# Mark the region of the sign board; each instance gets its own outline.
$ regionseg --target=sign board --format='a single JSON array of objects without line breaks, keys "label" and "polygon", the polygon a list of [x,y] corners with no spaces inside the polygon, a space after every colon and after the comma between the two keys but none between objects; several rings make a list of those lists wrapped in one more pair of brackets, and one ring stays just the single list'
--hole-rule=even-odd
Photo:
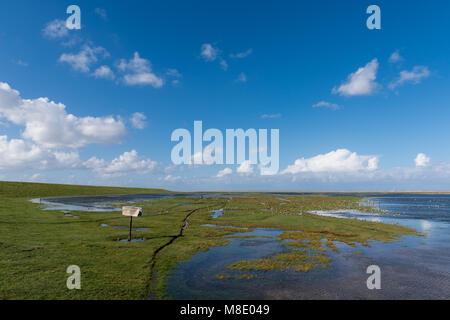
[{"label": "sign board", "polygon": [[123,207],[122,210],[122,214],[123,216],[132,217],[138,217],[142,216],[142,208],[136,207]]}]

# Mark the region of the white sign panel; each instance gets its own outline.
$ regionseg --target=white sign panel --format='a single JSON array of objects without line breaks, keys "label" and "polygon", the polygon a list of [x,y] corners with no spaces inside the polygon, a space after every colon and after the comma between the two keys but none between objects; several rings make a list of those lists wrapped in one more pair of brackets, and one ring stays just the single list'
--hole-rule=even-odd
[{"label": "white sign panel", "polygon": [[142,215],[142,208],[136,207],[123,207],[122,210],[122,214],[123,216],[134,217],[138,217]]}]

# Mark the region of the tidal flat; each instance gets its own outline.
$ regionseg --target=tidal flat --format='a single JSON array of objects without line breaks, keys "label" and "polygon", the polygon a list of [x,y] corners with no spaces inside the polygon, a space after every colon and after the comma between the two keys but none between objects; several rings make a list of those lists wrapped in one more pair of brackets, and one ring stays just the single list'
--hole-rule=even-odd
[{"label": "tidal flat", "polygon": [[[376,253],[383,248],[390,248],[389,243],[401,243],[405,241],[425,241],[426,235],[413,225],[405,226],[398,223],[380,223],[379,219],[389,214],[364,204],[365,195],[355,195],[240,193],[191,193],[177,194],[161,190],[66,186],[0,182],[0,249],[2,257],[0,264],[0,299],[171,299],[304,298],[309,296],[291,296],[289,290],[299,290],[311,279],[327,280],[336,267],[335,261],[348,260],[346,256],[367,258],[373,248]],[[133,238],[143,241],[122,242],[127,236],[128,219],[117,210],[121,205],[130,202],[143,208],[144,216],[133,220]],[[65,283],[67,278],[66,269],[69,265],[79,265],[82,273],[82,290],[67,290]],[[316,214],[317,212],[358,213],[369,219],[343,218]],[[51,201],[59,207],[48,211]],[[287,280],[294,288],[279,284]],[[79,218],[75,219],[67,216],[67,211]],[[361,269],[364,279],[361,285],[365,285],[365,269]],[[37,198],[47,198],[43,201],[29,201]],[[315,293],[311,292],[310,298],[316,298]],[[93,210],[97,206],[103,210]]]}]

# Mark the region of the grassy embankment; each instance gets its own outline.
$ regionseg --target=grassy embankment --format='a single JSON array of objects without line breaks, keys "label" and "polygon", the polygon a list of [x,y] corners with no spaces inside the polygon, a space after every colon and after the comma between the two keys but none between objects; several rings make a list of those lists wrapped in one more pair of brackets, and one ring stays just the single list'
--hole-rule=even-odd
[{"label": "grassy embankment", "polygon": [[[279,228],[286,231],[276,240],[289,239],[294,241],[285,244],[292,248],[289,252],[259,260],[239,261],[229,267],[224,277],[234,276],[240,279],[251,279],[261,272],[274,269],[304,271],[329,264],[329,260],[322,247],[321,239],[327,239],[326,244],[335,251],[333,241],[340,241],[353,246],[369,244],[371,240],[382,241],[393,241],[406,234],[418,234],[413,230],[394,225],[308,215],[306,211],[357,208],[358,197],[294,196],[281,198],[262,194],[234,197],[230,199],[214,199],[174,198],[142,203],[146,215],[135,220],[134,227],[148,227],[148,231],[134,232],[133,237],[146,238],[144,242],[123,243],[116,240],[127,238],[127,231],[99,226],[104,223],[113,226],[128,226],[129,220],[121,216],[120,212],[76,212],[77,220],[58,211],[43,211],[38,205],[27,201],[36,197],[144,193],[167,193],[163,190],[68,186],[0,182],[0,299],[118,299],[167,298],[165,293],[167,276],[176,264],[214,246],[226,245],[230,240],[223,237],[237,233],[237,229],[204,227],[203,224],[211,224],[251,228],[247,230],[239,230],[243,235],[252,228],[261,227]],[[69,291],[66,287],[66,268],[70,265],[79,265],[82,273],[82,290]],[[212,220],[210,210],[225,208],[225,215]],[[187,220],[188,226],[183,230]],[[152,215],[161,212],[165,214]]]}]

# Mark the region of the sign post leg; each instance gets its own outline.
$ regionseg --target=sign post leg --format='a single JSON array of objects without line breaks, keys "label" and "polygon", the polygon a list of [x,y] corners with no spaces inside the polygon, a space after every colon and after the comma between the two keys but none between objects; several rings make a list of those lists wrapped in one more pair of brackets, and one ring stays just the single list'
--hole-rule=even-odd
[{"label": "sign post leg", "polygon": [[131,240],[132,225],[132,223],[133,217],[130,217],[130,224],[129,233],[128,242],[132,241]]}]

